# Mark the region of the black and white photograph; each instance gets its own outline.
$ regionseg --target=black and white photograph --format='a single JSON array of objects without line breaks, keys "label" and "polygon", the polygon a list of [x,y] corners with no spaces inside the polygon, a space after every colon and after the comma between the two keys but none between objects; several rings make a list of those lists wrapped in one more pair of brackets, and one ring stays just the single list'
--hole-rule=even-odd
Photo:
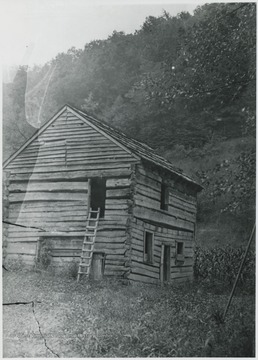
[{"label": "black and white photograph", "polygon": [[0,0],[2,89],[2,358],[256,358],[255,320],[256,180],[256,2],[219,2],[152,0]]}]

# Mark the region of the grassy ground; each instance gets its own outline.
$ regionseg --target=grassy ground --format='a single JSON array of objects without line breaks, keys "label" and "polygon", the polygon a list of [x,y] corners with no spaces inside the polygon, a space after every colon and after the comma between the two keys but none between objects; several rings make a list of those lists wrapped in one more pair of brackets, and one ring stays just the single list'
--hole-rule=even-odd
[{"label": "grassy ground", "polygon": [[221,323],[221,312],[225,307],[230,289],[217,291],[215,287],[205,287],[197,283],[158,287],[140,284],[131,286],[108,280],[96,283],[85,281],[78,284],[72,279],[65,277],[55,277],[48,273],[22,272],[3,272],[3,303],[22,301],[41,301],[32,308],[32,304],[3,306],[3,333],[4,357],[55,357],[55,354],[61,357],[201,357],[214,356],[219,357],[254,356],[254,296],[239,294],[234,298],[225,323]]}]

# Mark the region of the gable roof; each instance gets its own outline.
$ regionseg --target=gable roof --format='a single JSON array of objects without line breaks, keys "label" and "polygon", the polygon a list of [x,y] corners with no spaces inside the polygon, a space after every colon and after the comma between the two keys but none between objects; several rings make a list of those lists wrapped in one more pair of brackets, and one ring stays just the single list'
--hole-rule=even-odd
[{"label": "gable roof", "polygon": [[132,154],[136,159],[141,159],[160,168],[164,169],[175,175],[176,175],[193,184],[196,186],[199,192],[203,187],[190,177],[188,175],[184,174],[182,170],[173,166],[170,162],[156,153],[152,148],[147,145],[136,140],[131,138],[122,132],[110,126],[106,123],[90,116],[78,109],[70,105],[65,105],[47,122],[39,129],[35,133],[31,138],[26,141],[24,145],[6,160],[3,165],[4,168],[14,159],[43,132],[50,125],[66,110],[70,111],[86,122],[90,125],[93,125],[94,128],[104,134],[110,139]]}]

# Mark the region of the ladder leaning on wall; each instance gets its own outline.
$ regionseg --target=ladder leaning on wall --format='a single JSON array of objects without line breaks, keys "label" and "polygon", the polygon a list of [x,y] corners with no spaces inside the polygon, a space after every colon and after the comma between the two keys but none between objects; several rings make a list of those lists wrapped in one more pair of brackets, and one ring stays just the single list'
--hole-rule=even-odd
[{"label": "ladder leaning on wall", "polygon": [[[78,270],[77,281],[77,283],[80,279],[81,275],[86,275],[87,277],[89,276],[92,260],[95,242],[100,213],[100,208],[96,211],[91,208],[90,208],[87,219],[86,223],[86,227],[82,247],[82,251],[81,258]],[[96,215],[93,218],[92,215]]]}]

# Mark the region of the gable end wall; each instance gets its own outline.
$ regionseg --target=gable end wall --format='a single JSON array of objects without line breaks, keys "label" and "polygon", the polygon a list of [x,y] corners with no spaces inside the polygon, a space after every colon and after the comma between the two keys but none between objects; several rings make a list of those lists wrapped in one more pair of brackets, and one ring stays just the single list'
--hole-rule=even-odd
[{"label": "gable end wall", "polygon": [[106,275],[121,275],[128,269],[128,214],[131,198],[131,167],[136,160],[130,154],[102,134],[98,132],[72,113],[65,111],[7,165],[5,170],[9,172],[9,214],[5,220],[25,226],[24,228],[13,225],[8,225],[7,259],[14,259],[20,256],[27,263],[33,264],[38,253],[41,239],[45,241],[50,241],[52,249],[52,261],[56,263],[64,263],[79,259],[86,220],[88,205],[88,179],[95,177],[104,177],[106,181],[106,201],[105,218],[100,220],[95,250],[106,252],[106,262],[105,271]]}]

